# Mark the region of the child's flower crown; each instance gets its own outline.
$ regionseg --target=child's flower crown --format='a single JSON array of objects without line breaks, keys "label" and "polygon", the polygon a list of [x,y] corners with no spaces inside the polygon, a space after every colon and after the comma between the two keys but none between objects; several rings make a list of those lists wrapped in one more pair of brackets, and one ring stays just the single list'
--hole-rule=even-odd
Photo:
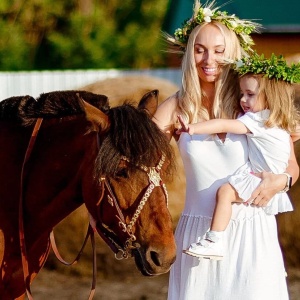
[{"label": "child's flower crown", "polygon": [[242,20],[234,15],[230,15],[225,11],[221,11],[217,10],[221,7],[215,7],[215,0],[211,0],[213,1],[205,4],[205,7],[201,5],[199,0],[195,0],[194,9],[193,8],[194,13],[191,19],[187,20],[183,23],[182,27],[175,30],[174,37],[167,35],[167,41],[173,45],[178,47],[182,50],[185,51],[190,34],[196,26],[205,22],[209,23],[213,20],[217,21],[225,25],[229,29],[235,32],[240,42],[241,47],[246,51],[251,50],[251,46],[255,44],[250,36],[251,32],[258,32],[259,24],[248,20]]},{"label": "child's flower crown", "polygon": [[233,67],[241,76],[249,73],[256,74],[262,74],[271,79],[283,80],[289,83],[300,83],[300,63],[293,63],[289,66],[284,59],[282,55],[277,56],[274,54],[271,55],[270,59],[266,59],[263,54],[259,55],[255,52],[248,57],[245,57],[238,61],[233,64]]}]

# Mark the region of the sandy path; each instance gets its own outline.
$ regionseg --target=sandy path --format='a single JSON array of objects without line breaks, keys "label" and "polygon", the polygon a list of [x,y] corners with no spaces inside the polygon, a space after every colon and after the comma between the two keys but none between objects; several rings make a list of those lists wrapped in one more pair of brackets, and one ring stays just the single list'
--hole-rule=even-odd
[{"label": "sandy path", "polygon": [[[168,274],[150,278],[142,276],[136,271],[122,280],[120,279],[113,280],[101,279],[97,278],[96,294],[95,292],[94,300],[164,300],[167,298],[168,278]],[[39,275],[33,285],[32,290],[35,300],[43,300],[47,299],[56,300],[81,300],[88,299],[91,283],[91,278],[62,275],[57,272],[51,271],[44,269]],[[300,270],[290,270],[289,288],[290,292],[290,300],[300,300]]]}]

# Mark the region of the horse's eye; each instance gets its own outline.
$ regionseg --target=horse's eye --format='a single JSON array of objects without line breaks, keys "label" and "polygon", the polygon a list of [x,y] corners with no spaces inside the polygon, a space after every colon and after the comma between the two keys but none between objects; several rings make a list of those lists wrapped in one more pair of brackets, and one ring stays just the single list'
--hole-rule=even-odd
[{"label": "horse's eye", "polygon": [[128,178],[128,169],[126,168],[119,168],[117,172],[116,173],[116,177]]}]

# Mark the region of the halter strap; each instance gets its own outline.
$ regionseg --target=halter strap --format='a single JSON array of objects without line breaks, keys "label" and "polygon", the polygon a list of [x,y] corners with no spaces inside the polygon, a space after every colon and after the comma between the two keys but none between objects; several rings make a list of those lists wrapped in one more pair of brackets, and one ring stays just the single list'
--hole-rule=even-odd
[{"label": "halter strap", "polygon": [[43,120],[42,118],[38,118],[33,129],[25,155],[24,160],[22,166],[20,179],[19,212],[19,236],[21,255],[23,273],[26,292],[29,300],[33,300],[33,299],[30,287],[30,277],[28,261],[28,257],[26,247],[24,229],[23,206],[23,190],[24,176],[25,166],[28,161],[34,146],[36,139],[38,133]]},{"label": "halter strap", "polygon": [[[133,232],[133,228],[143,208],[155,187],[161,186],[165,195],[167,203],[168,201],[168,196],[165,184],[161,181],[160,172],[165,161],[165,157],[163,154],[158,164],[155,167],[137,166],[148,174],[149,184],[143,196],[142,196],[139,204],[129,223],[126,223],[125,218],[113,192],[108,180],[104,177],[100,178],[102,185],[102,195],[100,200],[98,201],[97,206],[103,201],[106,201],[110,210],[112,210],[112,214],[115,218],[120,230],[126,237],[125,241],[121,243],[116,241],[115,237],[118,237],[118,234],[106,224],[103,221],[100,215],[98,215],[98,221],[97,226],[100,230],[97,231],[115,254],[116,259],[120,260],[131,256],[131,250],[140,248],[140,245],[136,242],[136,238]],[[123,157],[121,159],[129,162],[129,158]]]},{"label": "halter strap", "polygon": [[93,257],[93,269],[92,284],[88,300],[89,300],[93,299],[95,291],[96,285],[96,274],[97,270],[96,265],[96,251],[94,233],[95,230],[92,226],[92,221],[90,220],[85,238],[82,246],[79,252],[74,260],[70,262],[65,261],[60,254],[56,244],[53,230],[51,231],[50,236],[50,240],[52,248],[53,251],[57,259],[63,264],[67,266],[69,266],[73,265],[78,262],[82,254],[87,242],[90,237],[91,241]]}]

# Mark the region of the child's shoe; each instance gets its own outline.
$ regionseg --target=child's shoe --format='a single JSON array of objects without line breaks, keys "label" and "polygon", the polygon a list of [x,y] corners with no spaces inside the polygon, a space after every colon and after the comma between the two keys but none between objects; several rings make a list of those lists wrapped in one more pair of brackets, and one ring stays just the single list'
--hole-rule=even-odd
[{"label": "child's shoe", "polygon": [[195,257],[216,260],[222,260],[224,255],[223,244],[221,240],[217,242],[212,242],[205,239],[203,239],[199,241],[199,242],[191,244],[189,248],[188,249],[183,251],[184,253]]}]

